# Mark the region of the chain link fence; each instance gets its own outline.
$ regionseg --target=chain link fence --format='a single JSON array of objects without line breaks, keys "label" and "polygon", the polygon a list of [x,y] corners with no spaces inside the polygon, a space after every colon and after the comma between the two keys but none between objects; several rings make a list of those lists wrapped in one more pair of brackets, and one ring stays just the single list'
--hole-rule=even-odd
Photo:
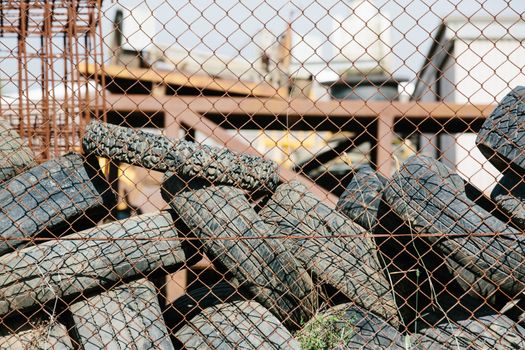
[{"label": "chain link fence", "polygon": [[525,224],[525,144],[524,3],[517,1],[454,1],[446,2],[387,0],[201,1],[3,0],[0,9],[0,349],[525,349],[525,242],[521,235]]}]

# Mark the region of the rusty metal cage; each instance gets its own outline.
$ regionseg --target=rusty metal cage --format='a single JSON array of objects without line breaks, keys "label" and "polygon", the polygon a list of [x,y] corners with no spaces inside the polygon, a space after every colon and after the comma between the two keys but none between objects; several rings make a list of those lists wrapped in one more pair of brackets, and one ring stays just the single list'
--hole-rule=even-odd
[{"label": "rusty metal cage", "polygon": [[95,0],[77,1],[15,1],[7,0],[0,3],[0,35],[2,39],[1,58],[2,69],[0,81],[4,93],[0,102],[2,115],[27,141],[29,145],[37,154],[37,158],[42,161],[52,159],[79,145],[80,133],[89,115],[89,95],[93,95],[98,82],[89,83],[79,75],[78,65],[87,62],[94,64],[102,62],[102,47],[96,38],[100,37],[99,29],[100,13],[100,2]]},{"label": "rusty metal cage", "polygon": [[520,1],[330,0],[202,1],[0,0],[0,349],[525,349],[525,242],[522,235],[525,224],[525,75],[524,70],[525,4]]}]

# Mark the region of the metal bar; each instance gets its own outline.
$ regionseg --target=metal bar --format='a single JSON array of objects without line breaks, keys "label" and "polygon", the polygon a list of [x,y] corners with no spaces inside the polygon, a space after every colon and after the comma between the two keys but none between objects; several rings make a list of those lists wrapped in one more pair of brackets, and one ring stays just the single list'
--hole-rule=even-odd
[{"label": "metal bar", "polygon": [[[282,115],[297,116],[303,118],[313,116],[326,116],[332,118],[360,118],[371,119],[379,117],[390,107],[395,118],[412,119],[452,119],[456,118],[469,120],[488,117],[495,106],[490,104],[462,104],[439,102],[424,102],[419,103],[411,102],[363,101],[327,101],[293,100],[289,102],[281,99],[251,98],[188,96],[162,96],[154,97],[146,95],[135,95],[107,94],[105,102],[110,110],[123,112],[128,111],[140,110],[144,112],[151,112],[174,108],[179,105],[198,113],[211,113],[222,114],[234,118],[236,114],[249,115],[268,115],[273,116]],[[92,103],[91,108],[97,107]]]},{"label": "metal bar", "polygon": [[376,154],[376,167],[379,172],[386,177],[390,177],[392,173],[392,166],[393,150],[392,143],[395,137],[394,130],[394,111],[386,110],[382,116],[377,118],[377,129]]}]

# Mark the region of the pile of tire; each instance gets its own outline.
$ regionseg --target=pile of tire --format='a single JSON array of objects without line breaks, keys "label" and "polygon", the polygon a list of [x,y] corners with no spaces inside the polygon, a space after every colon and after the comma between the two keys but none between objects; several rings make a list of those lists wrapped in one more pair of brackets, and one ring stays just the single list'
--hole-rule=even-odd
[{"label": "pile of tire", "polygon": [[468,348],[520,348],[524,346],[523,312],[521,308],[525,286],[525,239],[523,235],[525,209],[525,87],[517,87],[506,96],[483,124],[476,141],[479,149],[502,174],[489,199],[467,181],[439,160],[417,155],[405,160],[389,180],[366,165],[358,169],[339,201],[337,209],[374,234],[385,270],[393,282],[396,302],[405,325],[414,332],[415,340],[422,334],[426,339],[417,341],[426,348],[430,346]]},{"label": "pile of tire", "polygon": [[[334,210],[297,182],[281,183],[275,163],[261,158],[96,121],[89,123],[83,139],[83,154],[73,153],[38,165],[13,130],[0,127],[0,139],[8,140],[0,148],[0,171],[0,308],[0,348],[31,348],[290,349],[494,349],[525,348],[525,332],[520,307],[525,286],[525,239],[520,235],[525,221],[525,154],[525,105],[522,100],[525,88],[517,88],[507,95],[484,124],[477,141],[481,151],[504,174],[489,200],[442,162],[418,155],[404,162],[389,180],[367,166],[358,168]],[[116,195],[103,174],[97,156],[165,173],[161,193],[170,209],[115,220],[109,213],[116,204]],[[189,267],[206,255],[220,276],[220,281],[200,280],[205,286],[188,289],[185,295],[168,304],[159,301],[158,289],[165,275]]]}]

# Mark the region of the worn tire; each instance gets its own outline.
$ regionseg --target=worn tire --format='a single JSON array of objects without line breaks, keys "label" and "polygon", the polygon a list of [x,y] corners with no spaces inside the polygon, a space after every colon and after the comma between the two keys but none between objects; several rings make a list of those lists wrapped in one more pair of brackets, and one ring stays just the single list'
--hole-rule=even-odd
[{"label": "worn tire", "polygon": [[235,301],[208,307],[199,314],[188,321],[186,325],[176,332],[175,336],[187,350],[207,349],[211,350],[220,349],[251,349],[255,350],[262,349],[268,350],[275,349],[300,349],[300,345],[275,316],[257,302],[253,301]]},{"label": "worn tire", "polygon": [[508,93],[490,115],[483,124],[477,136],[476,143],[482,154],[497,168],[503,172],[507,171],[511,167],[515,169],[520,175],[525,175],[525,130],[524,126],[525,110],[525,87],[519,86]]},{"label": "worn tire", "polygon": [[41,323],[31,325],[22,330],[15,330],[7,329],[3,331],[0,330],[0,349],[3,350],[21,349],[42,350],[52,349],[63,350],[71,350],[75,349],[71,339],[66,328],[63,324],[57,322],[50,324],[48,320]]},{"label": "worn tire", "polygon": [[[385,189],[385,198],[400,217],[410,223],[416,233],[435,234],[424,237],[450,261],[454,261],[461,269],[458,274],[471,285],[473,292],[483,299],[491,297],[498,287],[511,296],[516,295],[524,290],[525,274],[525,243],[516,230],[503,223],[475,204],[465,196],[464,192],[455,185],[454,174],[444,165],[432,159],[424,157],[412,157],[406,161]],[[479,233],[494,234],[485,236],[474,236]],[[459,271],[449,264],[452,271]],[[444,238],[441,234],[449,235]]]},{"label": "worn tire", "polygon": [[499,314],[479,315],[474,314],[468,319],[459,320],[449,323],[441,323],[422,330],[418,333],[426,336],[417,343],[425,349],[432,345],[439,344],[442,348],[451,349],[487,349],[507,350],[508,349],[521,349],[525,348],[525,329],[515,323],[507,317]]},{"label": "worn tire", "polygon": [[316,315],[313,319],[306,323],[303,327],[296,335],[297,339],[302,343],[307,343],[309,337],[321,338],[326,334],[339,334],[341,343],[335,349],[394,349],[398,350],[405,349],[402,334],[385,321],[372,313],[357,306],[352,303],[338,305]]},{"label": "worn tire", "polygon": [[65,237],[58,241],[52,241],[30,247],[0,257],[0,317],[12,311],[28,308],[40,308],[44,304],[58,298],[68,301],[80,293],[87,294],[102,290],[125,280],[141,278],[146,274],[161,266],[168,268],[183,264],[185,259],[180,240],[175,239],[178,235],[169,211],[155,214],[147,214],[107,224]]},{"label": "worn tire", "polygon": [[188,141],[171,139],[161,135],[157,135],[134,129],[93,121],[87,126],[83,141],[83,147],[86,154],[93,154],[113,160],[163,172],[169,171],[174,172],[187,179],[201,177],[215,184],[223,184],[235,186],[251,191],[269,191],[274,189],[279,181],[277,166],[274,162],[255,156],[244,154],[238,154],[223,148],[201,145]]},{"label": "worn tire", "polygon": [[[355,173],[339,202],[338,208],[353,220],[378,235],[375,239],[381,255],[381,260],[392,281],[396,295],[395,300],[406,327],[411,330],[416,329],[420,322],[435,322],[435,313],[441,314],[443,308],[447,312],[460,308],[460,305],[473,310],[479,308],[479,302],[468,301],[463,292],[469,288],[471,283],[474,279],[467,281],[462,277],[454,277],[447,268],[443,256],[434,250],[432,245],[422,240],[392,209],[386,202],[383,197],[388,180],[368,166],[362,166]],[[458,177],[453,177],[451,180],[454,187],[463,188],[463,181]],[[452,260],[448,264],[454,264],[454,269],[459,270]]]},{"label": "worn tire", "polygon": [[78,224],[81,217],[90,226],[107,213],[107,209],[114,205],[116,198],[109,185],[97,170],[96,159],[86,159],[79,154],[71,153],[55,160],[51,160],[33,168],[7,181],[0,189],[0,236],[6,240],[0,242],[0,255],[5,253],[24,243],[29,239],[38,235],[57,236]]},{"label": "worn tire", "polygon": [[[288,249],[293,252],[303,265],[315,278],[336,288],[357,304],[382,316],[394,325],[399,325],[399,319],[390,284],[381,272],[381,267],[378,261],[376,247],[372,239],[367,237],[367,231],[355,224],[321,202],[300,183],[293,182],[280,185],[266,205],[259,213],[265,222],[273,226],[278,234],[291,237],[283,241]],[[317,238],[294,238],[294,236],[314,236]]]},{"label": "worn tire", "polygon": [[430,277],[432,273],[427,270],[425,262],[430,258],[431,262],[435,266],[439,265],[437,257],[414,236],[406,236],[410,229],[392,210],[382,197],[388,180],[369,166],[365,165],[358,168],[339,200],[336,209],[371,232],[383,236],[374,238],[379,251],[381,264],[392,282],[395,293],[395,300],[405,325],[408,329],[413,328],[419,318],[432,308],[431,285]]},{"label": "worn tire", "polygon": [[12,128],[8,122],[4,120],[0,120],[0,183],[1,183],[32,167],[37,165],[32,152],[26,144],[22,140],[17,132]]},{"label": "worn tire", "polygon": [[69,307],[75,326],[75,333],[82,348],[86,350],[111,349],[158,349],[173,350],[174,347],[170,339],[169,333],[165,325],[154,285],[146,280],[142,279],[115,288],[103,293],[75,303]]},{"label": "worn tire", "polygon": [[522,229],[525,229],[525,183],[523,177],[511,172],[507,172],[503,176],[493,190],[490,197],[496,202],[498,206],[510,219],[517,226]]},{"label": "worn tire", "polygon": [[232,281],[235,286],[248,290],[258,302],[272,312],[290,329],[297,328],[301,321],[308,320],[314,312],[316,299],[313,283],[309,275],[279,240],[263,238],[272,235],[272,229],[264,222],[250,205],[242,190],[226,186],[214,186],[202,181],[186,184],[177,177],[167,174],[163,187],[163,197],[178,214],[186,224],[202,242],[206,255],[226,272],[232,275]]},{"label": "worn tire", "polygon": [[223,280],[211,286],[206,286],[188,289],[185,294],[181,296],[167,306],[164,312],[165,319],[172,333],[175,332],[183,326],[187,320],[189,320],[207,308],[218,304],[241,300],[248,300],[246,296],[242,295],[236,288],[226,281]]},{"label": "worn tire", "polygon": [[375,232],[379,225],[383,226],[382,217],[379,217],[379,212],[382,200],[382,192],[387,183],[387,179],[376,173],[368,164],[360,167],[355,171],[354,175],[343,193],[340,197],[336,207],[336,209],[370,232]]}]

